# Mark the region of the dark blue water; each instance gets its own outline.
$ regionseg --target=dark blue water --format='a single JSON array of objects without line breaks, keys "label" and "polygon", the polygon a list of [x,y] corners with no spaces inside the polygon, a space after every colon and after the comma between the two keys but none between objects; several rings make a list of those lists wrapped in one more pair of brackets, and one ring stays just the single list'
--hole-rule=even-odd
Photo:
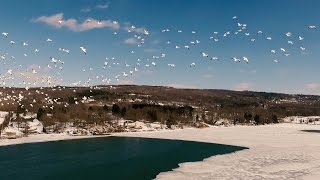
[{"label": "dark blue water", "polygon": [[117,137],[106,137],[101,138],[74,140],[16,145],[12,146],[0,147],[0,180],[36,180],[40,179],[47,180],[60,180],[64,179],[71,180],[93,179],[106,180],[134,180],[153,179],[161,172],[168,171],[178,167],[179,163],[185,162],[200,161],[213,155],[230,153],[245,149],[244,147],[231,146],[227,145],[196,142],[175,140],[169,140],[145,138]]}]

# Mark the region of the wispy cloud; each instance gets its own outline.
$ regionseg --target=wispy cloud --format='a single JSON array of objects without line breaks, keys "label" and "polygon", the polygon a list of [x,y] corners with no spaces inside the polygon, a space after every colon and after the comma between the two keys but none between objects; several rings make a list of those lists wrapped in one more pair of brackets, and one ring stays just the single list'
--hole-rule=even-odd
[{"label": "wispy cloud", "polygon": [[100,4],[96,5],[96,8],[101,9],[105,9],[109,8],[110,2],[108,2],[104,4]]},{"label": "wispy cloud", "polygon": [[136,28],[129,27],[125,27],[126,32],[127,31],[134,32],[140,34],[142,34],[146,32],[148,30],[146,28],[140,27],[139,28],[135,27]]},{"label": "wispy cloud", "polygon": [[86,19],[82,22],[77,22],[79,21],[73,18],[68,19],[64,19],[63,14],[64,13],[59,13],[49,16],[42,16],[35,19],[32,19],[32,22],[44,23],[48,25],[56,28],[60,28],[64,27],[72,31],[77,32],[81,32],[90,30],[94,29],[105,28],[109,28],[115,30],[120,28],[120,27],[119,23],[114,23],[110,20],[98,20],[91,18]]},{"label": "wispy cloud", "polygon": [[257,72],[258,71],[254,69],[250,70],[240,69],[239,72],[241,73],[252,74],[256,74]]},{"label": "wispy cloud", "polygon": [[161,43],[162,42],[158,39],[156,40],[151,41],[151,44],[156,45]]},{"label": "wispy cloud", "polygon": [[213,78],[213,75],[211,74],[203,74],[202,77],[208,79]]},{"label": "wispy cloud", "polygon": [[320,83],[316,83],[312,82],[313,83],[309,83],[305,85],[305,88],[309,90],[320,90]]},{"label": "wispy cloud", "polygon": [[86,13],[91,12],[92,9],[89,7],[85,8],[84,8],[79,11],[82,12]]},{"label": "wispy cloud", "polygon": [[28,66],[28,69],[41,69],[38,67],[40,66],[36,64],[32,64]]},{"label": "wispy cloud", "polygon": [[304,85],[304,92],[302,93],[314,94],[316,95],[320,95],[320,83],[312,82],[310,83],[308,83]]},{"label": "wispy cloud", "polygon": [[125,22],[124,25],[123,29],[126,31],[131,32],[133,32],[137,34],[145,34],[145,32],[148,32],[147,28],[143,27],[138,27],[134,25],[129,22]]},{"label": "wispy cloud", "polygon": [[21,79],[27,82],[30,82],[30,85],[36,85],[36,84],[40,85],[61,84],[63,83],[63,79],[56,78],[47,73],[43,72],[33,73],[29,71],[25,72],[26,71],[17,71],[16,73],[16,77]]},{"label": "wispy cloud", "polygon": [[148,49],[144,49],[144,52],[148,53],[152,53],[159,52],[159,50],[158,49],[150,48],[146,48]]},{"label": "wispy cloud", "polygon": [[124,43],[127,44],[132,44],[130,45],[138,44],[139,44],[139,43],[138,39],[134,38],[127,38],[129,39],[125,39]]},{"label": "wispy cloud", "polygon": [[248,90],[251,88],[252,88],[253,84],[252,86],[252,83],[244,82],[242,83],[240,83],[235,86],[235,90],[241,91]]},{"label": "wispy cloud", "polygon": [[96,9],[105,9],[109,8],[110,2],[107,2],[103,4],[97,4],[96,6],[90,7],[86,7],[80,10],[80,12],[87,13],[92,11]]}]

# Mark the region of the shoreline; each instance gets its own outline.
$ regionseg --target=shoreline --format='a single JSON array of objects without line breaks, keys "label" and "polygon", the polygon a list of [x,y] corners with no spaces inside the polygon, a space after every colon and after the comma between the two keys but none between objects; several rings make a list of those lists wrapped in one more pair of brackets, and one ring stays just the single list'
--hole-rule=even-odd
[{"label": "shoreline", "polygon": [[320,179],[320,145],[319,143],[320,133],[308,132],[302,130],[320,130],[320,125],[292,124],[282,123],[284,124],[278,124],[258,126],[241,126],[219,127],[212,127],[201,129],[191,128],[172,130],[137,132],[111,133],[110,135],[96,136],[72,136],[64,134],[44,134],[32,135],[17,139],[0,139],[0,148],[4,146],[20,144],[79,139],[114,136],[119,136],[153,138],[183,140],[213,143],[240,146],[250,148],[238,152],[222,155],[212,156],[202,161],[194,162],[187,162],[179,164],[179,167],[171,171],[159,173],[156,179],[167,179],[212,179],[216,178],[223,179]]},{"label": "shoreline", "polygon": [[0,139],[0,148],[5,146],[9,146],[22,144],[26,144],[39,143],[46,142],[63,141],[68,140],[85,139],[92,138],[107,137],[112,135],[95,135],[77,136],[73,136],[65,134],[36,134],[34,135],[30,135],[26,137],[24,137],[13,139]]}]

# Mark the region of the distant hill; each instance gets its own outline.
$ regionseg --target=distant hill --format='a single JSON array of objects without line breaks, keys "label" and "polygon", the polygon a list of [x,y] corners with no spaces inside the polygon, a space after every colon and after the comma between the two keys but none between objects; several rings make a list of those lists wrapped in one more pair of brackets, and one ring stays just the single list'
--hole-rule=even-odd
[{"label": "distant hill", "polygon": [[[24,113],[49,113],[49,122],[54,125],[55,121],[68,121],[81,120],[93,122],[99,120],[111,119],[115,117],[119,117],[135,121],[139,120],[156,121],[164,122],[174,120],[173,124],[179,123],[188,124],[200,121],[210,124],[214,124],[221,119],[226,119],[229,123],[238,124],[262,124],[278,122],[282,118],[289,116],[320,116],[320,96],[312,95],[297,95],[278,93],[243,91],[237,91],[214,89],[179,89],[170,87],[135,85],[115,85],[101,86],[90,87],[66,87],[62,86],[51,88],[31,88],[27,90],[20,88],[4,88],[0,89],[2,99],[1,103],[0,110]],[[112,117],[103,113],[112,114]]]}]

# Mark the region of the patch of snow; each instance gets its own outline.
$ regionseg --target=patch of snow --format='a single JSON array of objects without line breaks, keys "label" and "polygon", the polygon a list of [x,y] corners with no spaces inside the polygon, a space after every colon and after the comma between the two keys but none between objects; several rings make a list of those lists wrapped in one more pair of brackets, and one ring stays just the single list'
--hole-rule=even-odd
[{"label": "patch of snow", "polygon": [[32,119],[37,117],[37,114],[35,113],[27,113],[26,115],[20,114],[20,118],[21,117],[25,119]]},{"label": "patch of snow", "polygon": [[320,116],[288,116],[290,117],[286,117],[282,119],[283,121],[283,122],[287,123],[304,124],[311,124],[320,125]]},{"label": "patch of snow", "polygon": [[173,139],[224,144],[248,147],[249,149],[223,155],[213,156],[199,162],[189,162],[179,164],[179,168],[166,172],[161,173],[155,178],[161,180],[192,180],[223,179],[311,179],[320,179],[320,154],[319,133],[305,132],[301,130],[320,130],[320,125],[296,124],[273,124],[275,125],[251,126],[236,126],[224,127],[224,126],[199,129],[183,129],[172,131],[165,131],[143,132],[113,134],[115,136],[145,137],[150,138]]},{"label": "patch of snow", "polygon": [[5,118],[5,116],[9,114],[9,112],[1,111],[0,112],[0,125],[4,122]]},{"label": "patch of snow", "polygon": [[0,139],[0,147],[3,146],[18,144],[33,143],[41,142],[56,141],[66,140],[77,139],[91,138],[102,137],[106,137],[105,135],[103,136],[72,136],[65,134],[61,133],[59,134],[40,134],[28,135],[30,136],[14,139]]},{"label": "patch of snow", "polygon": [[43,133],[43,125],[39,120],[35,119],[32,121],[28,121],[27,123],[29,127],[29,132],[36,133]]},{"label": "patch of snow", "polygon": [[1,137],[7,138],[9,139],[13,139],[18,138],[23,136],[23,134],[20,130],[20,129],[15,126],[9,126],[5,128],[1,133]]}]

